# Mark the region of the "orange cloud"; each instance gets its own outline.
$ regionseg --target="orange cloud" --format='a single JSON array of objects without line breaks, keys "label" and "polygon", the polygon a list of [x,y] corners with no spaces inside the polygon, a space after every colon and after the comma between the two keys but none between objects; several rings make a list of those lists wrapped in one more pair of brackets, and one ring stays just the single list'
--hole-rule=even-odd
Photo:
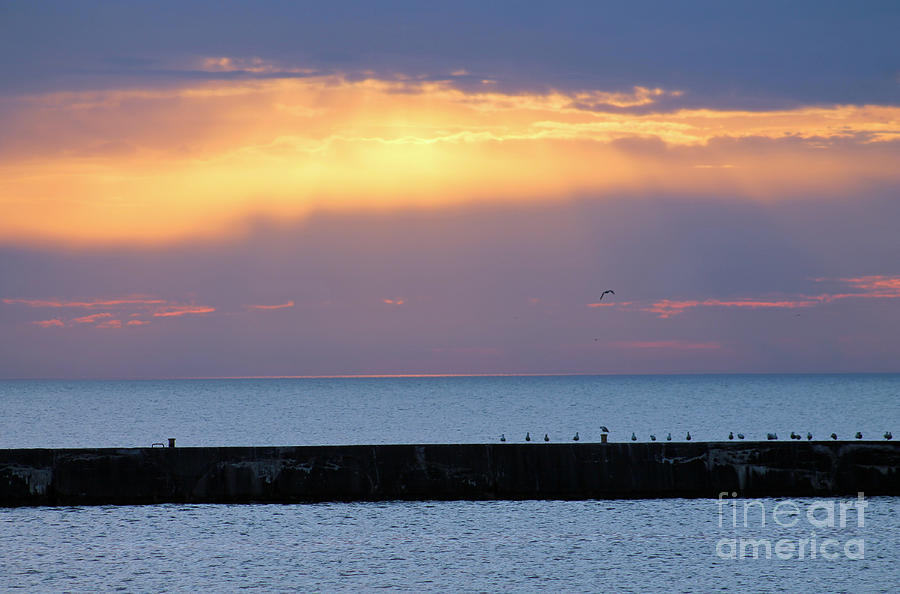
[{"label": "orange cloud", "polygon": [[129,321],[128,321],[126,325],[131,326],[135,326],[146,325],[150,324],[150,321],[147,321],[134,319]]},{"label": "orange cloud", "polygon": [[65,325],[61,320],[57,319],[48,319],[50,320],[45,320],[35,321],[31,323],[41,328],[62,327]]},{"label": "orange cloud", "polygon": [[[42,299],[2,298],[2,303],[10,305],[23,305],[34,308],[75,309],[93,309],[101,307],[113,309],[117,312],[100,312],[72,318],[68,322],[69,326],[97,323],[95,327],[112,328],[122,327],[122,322],[113,317],[122,317],[139,318],[143,316],[167,318],[188,315],[200,315],[215,312],[217,308],[201,305],[186,305],[170,300],[152,297],[127,297],[129,298],[99,299],[83,301],[60,299]],[[134,319],[127,322],[128,326],[139,326],[149,324],[149,321]],[[59,320],[49,320],[43,327],[65,325]],[[287,303],[280,306],[267,306],[271,308],[290,306]],[[289,302],[291,307],[294,302]]]},{"label": "orange cloud", "polygon": [[288,308],[292,308],[295,304],[293,299],[282,304],[268,305],[245,305],[244,307],[248,309],[257,310],[272,310]]},{"label": "orange cloud", "polygon": [[405,300],[403,299],[382,299],[383,303],[391,305],[403,305],[405,304]]},{"label": "orange cloud", "polygon": [[[900,107],[873,105],[801,106],[791,110],[749,111],[698,109],[663,111],[653,109],[680,91],[637,87],[625,93],[591,89],[579,92],[501,93],[489,85],[463,91],[450,81],[351,79],[337,74],[281,79],[193,82],[182,86],[53,93],[13,98],[0,161],[0,240],[15,243],[58,242],[75,244],[162,243],[193,237],[214,237],[237,233],[247,216],[298,217],[318,209],[354,209],[428,207],[486,199],[510,201],[559,199],[588,193],[597,196],[655,192],[761,199],[800,194],[832,194],[878,181],[896,184],[900,179],[896,162]],[[215,57],[201,60],[200,67],[213,71],[301,71],[249,58]]]},{"label": "orange cloud", "polygon": [[112,328],[117,329],[122,327],[122,323],[121,320],[115,319],[106,320],[96,325],[97,328]]}]

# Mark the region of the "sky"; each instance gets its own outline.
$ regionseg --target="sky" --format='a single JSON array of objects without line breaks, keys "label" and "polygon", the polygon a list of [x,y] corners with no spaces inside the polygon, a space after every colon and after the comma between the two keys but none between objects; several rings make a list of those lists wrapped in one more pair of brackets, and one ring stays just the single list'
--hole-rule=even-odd
[{"label": "sky", "polygon": [[900,70],[900,6],[895,2],[496,2],[154,2],[1,2],[0,23],[0,378],[167,378],[426,374],[900,372]]}]

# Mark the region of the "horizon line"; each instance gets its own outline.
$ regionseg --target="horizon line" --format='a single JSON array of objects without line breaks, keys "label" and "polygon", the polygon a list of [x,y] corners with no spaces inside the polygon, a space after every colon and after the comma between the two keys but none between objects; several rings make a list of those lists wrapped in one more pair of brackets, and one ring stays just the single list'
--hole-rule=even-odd
[{"label": "horizon line", "polygon": [[0,381],[173,381],[290,379],[392,379],[447,378],[530,377],[593,377],[616,376],[719,376],[742,375],[899,375],[900,371],[781,371],[777,372],[757,371],[694,372],[520,372],[456,373],[426,373],[342,374],[278,375],[197,376],[159,377],[18,377],[0,378]]}]

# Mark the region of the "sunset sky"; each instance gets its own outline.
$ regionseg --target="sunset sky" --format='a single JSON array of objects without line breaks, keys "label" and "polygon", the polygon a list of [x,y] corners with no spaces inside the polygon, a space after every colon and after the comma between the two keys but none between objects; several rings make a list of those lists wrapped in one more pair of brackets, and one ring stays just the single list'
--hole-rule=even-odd
[{"label": "sunset sky", "polygon": [[789,372],[900,371],[900,10],[898,2],[507,3],[83,2],[0,2],[0,378],[144,378],[404,374]]}]

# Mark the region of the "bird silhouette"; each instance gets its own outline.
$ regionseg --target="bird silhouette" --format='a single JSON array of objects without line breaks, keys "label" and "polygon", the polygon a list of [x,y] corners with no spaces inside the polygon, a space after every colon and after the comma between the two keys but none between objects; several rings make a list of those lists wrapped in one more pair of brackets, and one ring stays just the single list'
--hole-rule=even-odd
[{"label": "bird silhouette", "polygon": [[891,440],[892,438],[892,433],[889,431],[888,431],[884,433],[883,437],[887,440]]},{"label": "bird silhouette", "polygon": [[549,436],[545,432],[544,440],[545,442],[549,442],[550,440]]},{"label": "bird silhouette", "polygon": [[770,440],[777,440],[777,434],[775,433],[767,433],[767,439]]},{"label": "bird silhouette", "polygon": [[526,435],[525,440],[530,442],[531,441],[530,432],[527,432]]},{"label": "bird silhouette", "polygon": [[605,433],[609,433],[609,429],[605,426],[601,425],[600,428],[601,432]]},{"label": "bird silhouette", "polygon": [[801,439],[801,436],[792,431],[790,435],[790,438],[793,440],[797,440]]},{"label": "bird silhouette", "polygon": [[813,439],[813,436],[810,431],[809,433],[808,431],[807,436],[807,440],[809,441]]},{"label": "bird silhouette", "polygon": [[734,435],[733,432],[729,432],[728,438],[729,440],[733,440],[734,439]]},{"label": "bird silhouette", "polygon": [[670,431],[667,435],[667,441],[671,441],[672,440],[672,436]]},{"label": "bird silhouette", "polygon": [[686,435],[686,439],[687,441],[691,441],[691,438],[692,440],[689,430]]},{"label": "bird silhouette", "polygon": [[857,432],[855,436],[856,439],[862,439],[863,437],[862,433],[861,432]]},{"label": "bird silhouette", "polygon": [[506,442],[506,439],[505,434],[501,434],[500,439],[501,442]]},{"label": "bird silhouette", "polygon": [[606,290],[602,292],[598,301],[602,301],[603,297],[607,294],[611,294],[615,295],[615,292],[612,290]]},{"label": "bird silhouette", "polygon": [[579,441],[580,437],[578,432],[577,431],[573,438],[574,441]]},{"label": "bird silhouette", "polygon": [[743,440],[745,436],[741,433],[738,433],[737,436],[739,440]]},{"label": "bird silhouette", "polygon": [[631,436],[631,440],[634,441],[638,440],[637,439],[635,433],[633,432]]},{"label": "bird silhouette", "polygon": [[650,435],[650,440],[652,441],[656,441],[657,439],[654,433]]},{"label": "bird silhouette", "polygon": [[837,440],[837,434],[832,432],[831,437],[833,440]]}]

